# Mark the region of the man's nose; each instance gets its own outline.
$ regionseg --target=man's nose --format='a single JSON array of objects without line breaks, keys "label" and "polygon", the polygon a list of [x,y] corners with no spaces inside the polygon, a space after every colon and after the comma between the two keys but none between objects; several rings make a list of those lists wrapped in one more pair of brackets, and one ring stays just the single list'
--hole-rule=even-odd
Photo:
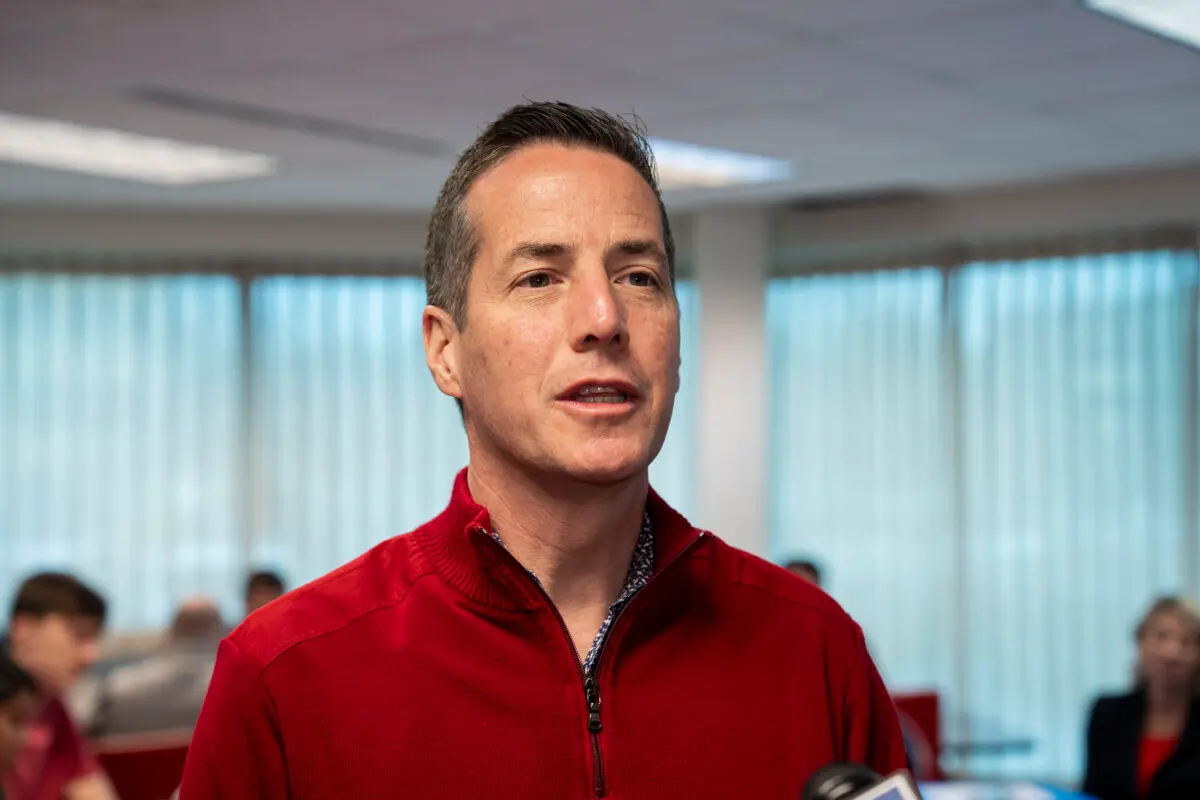
[{"label": "man's nose", "polygon": [[573,348],[580,349],[611,344],[626,344],[628,339],[624,308],[615,291],[615,287],[604,270],[600,270],[601,274],[588,275],[571,286],[571,301],[568,313]]}]

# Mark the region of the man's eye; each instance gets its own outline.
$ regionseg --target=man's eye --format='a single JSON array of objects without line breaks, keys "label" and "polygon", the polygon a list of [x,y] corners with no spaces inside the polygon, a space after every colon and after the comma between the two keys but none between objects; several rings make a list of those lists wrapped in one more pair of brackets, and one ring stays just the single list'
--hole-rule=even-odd
[{"label": "man's eye", "polygon": [[522,280],[521,285],[531,288],[544,288],[550,286],[551,280],[549,273],[536,273],[526,277]]},{"label": "man's eye", "polygon": [[649,272],[636,272],[629,274],[628,279],[629,283],[634,286],[651,288],[658,285],[658,280],[656,276]]}]

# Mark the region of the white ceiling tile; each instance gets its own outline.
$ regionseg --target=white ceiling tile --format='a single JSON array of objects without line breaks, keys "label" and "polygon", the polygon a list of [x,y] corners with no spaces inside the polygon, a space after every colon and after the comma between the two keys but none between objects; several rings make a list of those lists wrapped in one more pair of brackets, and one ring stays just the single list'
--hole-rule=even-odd
[{"label": "white ceiling tile", "polygon": [[1104,57],[1084,59],[1033,72],[1012,73],[999,71],[973,79],[970,87],[981,94],[1030,108],[1063,109],[1101,106],[1150,96],[1175,95],[1190,87],[1200,92],[1200,54],[1160,41],[1152,41],[1135,52],[1117,53]]},{"label": "white ceiling tile", "polygon": [[802,0],[697,0],[703,7],[721,10],[747,18],[779,23],[800,30],[829,35],[842,35],[847,33],[918,28],[937,22],[956,21],[1002,13],[1015,9],[1026,9],[1048,6],[1057,0]]},{"label": "white ceiling tile", "polygon": [[300,79],[287,73],[237,80],[220,80],[191,85],[237,100],[342,118],[358,118],[382,107],[392,114],[419,115],[426,104],[488,108],[498,103],[511,104],[552,90],[567,91],[605,85],[611,81],[596,71],[560,66],[543,54],[476,40],[447,43],[436,48],[406,47],[368,59],[363,57],[326,69],[311,69]]},{"label": "white ceiling tile", "polygon": [[1183,139],[1192,143],[1192,150],[1200,154],[1200,88],[1169,95],[1146,95],[1119,103],[1113,102],[1098,107],[1074,109],[1077,119],[1099,126],[1110,126],[1150,141],[1160,138],[1173,142]]},{"label": "white ceiling tile", "polygon": [[1194,144],[1188,149],[1182,142],[1172,146],[1161,140],[1150,140],[1129,137],[1125,139],[1092,140],[1086,139],[1064,144],[1057,148],[1043,147],[1021,152],[1010,152],[991,156],[1006,164],[1008,175],[1000,174],[999,179],[1009,181],[1044,178],[1083,173],[1112,172],[1115,164],[1122,164],[1121,169],[1154,167],[1194,160],[1197,155]]},{"label": "white ceiling tile", "polygon": [[1017,74],[1069,63],[1077,59],[1126,52],[1145,45],[1144,35],[1077,6],[1064,4],[1036,10],[984,17],[891,32],[878,32],[847,37],[847,45],[871,59],[966,80],[1004,70]]},{"label": "white ceiling tile", "polygon": [[0,43],[8,45],[25,40],[36,40],[79,33],[82,29],[93,32],[105,26],[125,24],[136,15],[145,12],[133,3],[96,3],[85,0],[37,0],[21,4],[19,9],[14,2],[6,9],[7,13],[0,15]]},{"label": "white ceiling tile", "polygon": [[795,112],[765,111],[755,115],[730,115],[725,118],[687,125],[673,125],[666,128],[669,136],[708,146],[718,147],[789,159],[800,165],[822,164],[826,166],[845,162],[867,153],[883,158],[901,158],[930,149],[928,144],[893,132],[873,130],[854,130],[831,126],[818,116]]},{"label": "white ceiling tile", "polygon": [[961,149],[1006,156],[1014,154],[1035,154],[1041,152],[1056,152],[1078,147],[1081,141],[1113,140],[1118,134],[1086,125],[1082,125],[1065,118],[1015,113],[1006,119],[983,124],[973,123],[945,126],[938,135],[941,141]]},{"label": "white ceiling tile", "polygon": [[97,86],[151,81],[166,83],[192,78],[227,79],[263,77],[301,82],[310,73],[330,74],[357,64],[376,62],[407,51],[445,52],[445,65],[432,75],[455,69],[448,61],[464,49],[477,49],[507,28],[523,26],[527,16],[550,20],[587,4],[582,0],[445,0],[436,4],[399,3],[392,0],[339,0],[335,14],[325,0],[289,0],[286,14],[270,0],[152,6],[122,21],[78,30],[65,25],[44,31],[41,41],[26,37],[5,51],[3,92],[33,86],[53,87],[61,96],[71,87],[88,94]]},{"label": "white ceiling tile", "polygon": [[671,89],[707,100],[713,109],[750,113],[763,108],[810,108],[852,101],[857,98],[902,91],[909,78],[901,71],[870,63],[836,45],[817,43],[805,44],[765,51],[756,56],[722,62],[706,63],[688,70],[656,76],[654,81]]},{"label": "white ceiling tile", "polygon": [[656,72],[685,70],[693,66],[715,61],[724,62],[776,48],[793,37],[773,31],[769,27],[738,25],[724,17],[702,11],[682,14],[675,9],[650,4],[633,18],[615,13],[606,5],[598,5],[586,11],[512,28],[497,37],[496,41],[526,49],[535,49],[567,65],[583,63],[629,74],[653,77]]},{"label": "white ceiling tile", "polygon": [[459,147],[464,146],[489,122],[510,106],[525,100],[564,100],[577,105],[600,108],[624,116],[636,115],[654,136],[664,135],[665,125],[672,115],[694,116],[698,101],[643,85],[617,84],[590,86],[569,85],[567,81],[557,82],[552,79],[521,95],[503,94],[487,100],[464,103],[437,100],[421,103],[419,114],[400,108],[391,108],[377,117],[379,127],[439,139]]},{"label": "white ceiling tile", "polygon": [[889,131],[922,136],[934,135],[947,126],[994,124],[1002,124],[1013,116],[1013,109],[990,101],[986,98],[958,87],[910,80],[892,90],[847,98],[847,102],[832,103],[817,109],[822,118],[842,128]]}]

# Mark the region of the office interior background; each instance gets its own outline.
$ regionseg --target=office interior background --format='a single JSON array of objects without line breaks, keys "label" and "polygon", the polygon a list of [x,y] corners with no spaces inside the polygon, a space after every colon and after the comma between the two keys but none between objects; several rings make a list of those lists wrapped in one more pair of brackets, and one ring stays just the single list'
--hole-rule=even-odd
[{"label": "office interior background", "polygon": [[939,691],[946,737],[959,741],[1029,740],[1029,747],[947,753],[950,768],[975,775],[1077,780],[1090,698],[1129,685],[1135,621],[1158,593],[1200,594],[1200,17],[1196,3],[1087,3],[1053,0],[655,0],[402,3],[385,0],[93,3],[44,0],[9,3],[0,14],[0,599],[34,568],[68,568],[102,588],[112,603],[111,638],[162,628],[182,596],[209,594],[235,619],[247,570],[277,567],[293,585],[316,577],[438,512],[467,453],[457,408],[434,388],[424,364],[420,330],[424,220],[454,157],[495,114],[521,99],[557,99],[640,115],[654,138],[679,248],[684,374],[670,437],[651,474],[665,499],[727,540],[776,561],[811,555],[828,570],[827,590],[861,623],[889,687]]}]

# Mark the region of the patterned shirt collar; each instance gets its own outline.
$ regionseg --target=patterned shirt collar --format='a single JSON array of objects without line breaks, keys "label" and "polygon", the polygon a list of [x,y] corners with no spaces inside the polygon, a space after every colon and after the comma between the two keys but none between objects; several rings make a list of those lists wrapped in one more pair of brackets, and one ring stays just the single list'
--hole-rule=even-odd
[{"label": "patterned shirt collar", "polygon": [[[644,587],[651,577],[654,567],[654,539],[653,528],[648,511],[644,511],[641,526],[623,588],[617,599],[610,606],[605,619],[592,643],[583,665],[586,674],[593,674],[597,660],[612,625],[616,618],[633,597]],[[504,545],[503,540],[494,529],[490,534],[499,544]],[[541,582],[534,573],[529,572],[530,576],[541,586]]]}]

